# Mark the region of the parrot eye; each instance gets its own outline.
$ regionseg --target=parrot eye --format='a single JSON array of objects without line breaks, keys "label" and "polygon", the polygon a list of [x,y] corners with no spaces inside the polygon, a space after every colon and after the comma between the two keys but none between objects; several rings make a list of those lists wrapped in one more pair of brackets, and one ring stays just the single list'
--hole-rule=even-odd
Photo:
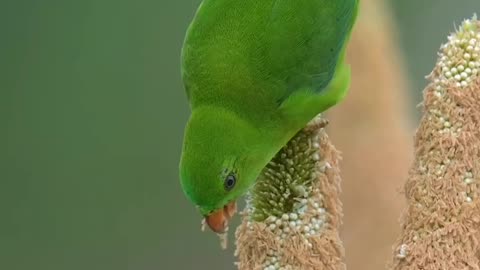
[{"label": "parrot eye", "polygon": [[226,178],[224,182],[224,186],[225,190],[229,191],[235,186],[236,182],[236,178],[234,174],[229,174]]}]

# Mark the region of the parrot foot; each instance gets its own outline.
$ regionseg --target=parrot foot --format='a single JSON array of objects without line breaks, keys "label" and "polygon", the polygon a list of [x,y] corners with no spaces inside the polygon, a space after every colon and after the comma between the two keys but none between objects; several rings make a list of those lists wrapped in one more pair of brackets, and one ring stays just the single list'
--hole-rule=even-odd
[{"label": "parrot foot", "polygon": [[326,127],[329,123],[329,122],[327,119],[323,118],[322,119],[320,115],[318,116],[317,116],[312,120],[308,123],[304,130],[308,132],[310,132],[318,130]]}]

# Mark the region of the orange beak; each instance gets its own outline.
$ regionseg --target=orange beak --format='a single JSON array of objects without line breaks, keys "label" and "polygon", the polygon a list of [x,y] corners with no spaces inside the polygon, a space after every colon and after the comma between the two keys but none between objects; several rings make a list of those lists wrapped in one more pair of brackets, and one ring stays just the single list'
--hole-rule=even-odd
[{"label": "orange beak", "polygon": [[205,221],[206,223],[210,228],[210,229],[216,233],[225,233],[228,227],[228,223],[233,216],[236,212],[236,203],[237,202],[233,201],[226,205],[222,208],[212,213],[205,217]]}]

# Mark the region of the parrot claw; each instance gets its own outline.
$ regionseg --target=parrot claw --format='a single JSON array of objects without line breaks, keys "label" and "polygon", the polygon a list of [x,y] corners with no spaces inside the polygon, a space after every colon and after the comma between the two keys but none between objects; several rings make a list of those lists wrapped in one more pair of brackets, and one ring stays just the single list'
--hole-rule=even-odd
[{"label": "parrot claw", "polygon": [[330,122],[326,119],[319,116],[318,116],[309,122],[305,128],[305,131],[315,131],[326,127],[329,123]]}]

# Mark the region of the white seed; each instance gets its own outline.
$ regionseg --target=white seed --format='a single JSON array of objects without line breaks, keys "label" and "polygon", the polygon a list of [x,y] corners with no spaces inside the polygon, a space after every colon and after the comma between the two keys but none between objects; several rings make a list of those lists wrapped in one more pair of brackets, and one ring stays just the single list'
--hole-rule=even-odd
[{"label": "white seed", "polygon": [[402,244],[399,249],[399,251],[397,255],[397,258],[402,259],[403,259],[407,256],[407,252],[408,246],[406,244]]},{"label": "white seed", "polygon": [[276,217],[274,216],[269,216],[266,220],[267,223],[272,223],[276,221]]}]

